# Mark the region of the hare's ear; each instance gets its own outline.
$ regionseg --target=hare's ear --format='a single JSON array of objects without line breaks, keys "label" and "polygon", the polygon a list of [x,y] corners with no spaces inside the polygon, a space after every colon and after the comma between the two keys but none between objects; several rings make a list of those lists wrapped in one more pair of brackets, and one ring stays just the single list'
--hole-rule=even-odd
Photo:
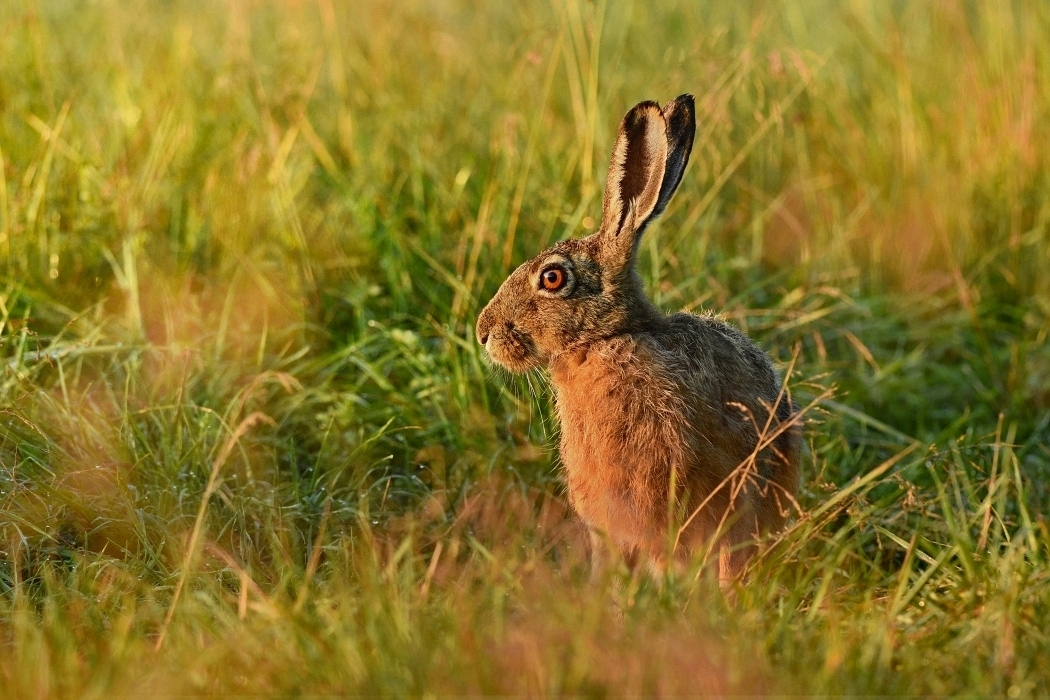
[{"label": "hare's ear", "polygon": [[689,158],[695,129],[693,96],[683,94],[661,109],[657,103],[649,101],[640,103],[630,110],[623,119],[613,152],[606,184],[601,232],[603,253],[611,268],[628,267],[633,261],[638,243],[647,224],[665,209],[680,182]]},{"label": "hare's ear", "polygon": [[690,157],[695,131],[695,111],[693,95],[683,94],[665,105],[662,111],[666,124],[666,136],[668,144],[665,171],[656,206],[650,215],[649,220],[655,219],[663,212],[679,186]]}]

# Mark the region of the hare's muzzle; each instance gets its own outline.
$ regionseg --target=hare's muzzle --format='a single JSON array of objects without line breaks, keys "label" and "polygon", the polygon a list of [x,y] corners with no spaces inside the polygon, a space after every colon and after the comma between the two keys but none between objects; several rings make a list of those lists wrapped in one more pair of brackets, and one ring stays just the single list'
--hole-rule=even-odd
[{"label": "hare's muzzle", "polygon": [[505,318],[499,309],[495,309],[490,305],[484,309],[480,315],[475,329],[478,342],[484,347],[488,356],[498,364],[514,372],[526,371],[536,365],[537,358],[534,344],[528,333],[523,332],[512,320]]}]

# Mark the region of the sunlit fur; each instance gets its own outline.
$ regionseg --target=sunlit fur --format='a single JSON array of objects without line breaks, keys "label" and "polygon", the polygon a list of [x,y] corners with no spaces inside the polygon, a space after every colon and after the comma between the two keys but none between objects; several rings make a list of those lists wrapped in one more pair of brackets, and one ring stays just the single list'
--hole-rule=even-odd
[{"label": "sunlit fur", "polygon": [[[493,360],[515,372],[546,366],[554,388],[561,429],[560,453],[572,506],[590,527],[615,544],[629,562],[641,555],[656,569],[720,547],[720,573],[724,578],[737,572],[753,550],[748,543],[763,531],[781,526],[793,506],[799,479],[800,430],[795,406],[784,392],[768,357],[740,331],[712,315],[664,314],[646,298],[635,264],[638,242],[646,225],[667,206],[687,163],[695,127],[692,97],[682,96],[661,109],[653,102],[642,102],[625,115],[610,164],[601,230],[585,238],[561,242],[514,270],[479,316],[476,333]],[[570,282],[559,294],[543,291],[539,275],[554,263],[569,272]]]}]

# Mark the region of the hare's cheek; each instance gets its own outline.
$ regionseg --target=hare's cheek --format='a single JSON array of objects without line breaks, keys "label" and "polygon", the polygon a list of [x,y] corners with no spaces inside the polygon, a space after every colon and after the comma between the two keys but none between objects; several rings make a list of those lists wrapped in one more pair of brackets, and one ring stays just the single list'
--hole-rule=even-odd
[{"label": "hare's cheek", "polygon": [[549,358],[559,353],[565,347],[565,338],[570,337],[561,327],[556,328],[544,328],[535,333],[533,345],[533,352],[537,357],[538,361],[546,363]]}]

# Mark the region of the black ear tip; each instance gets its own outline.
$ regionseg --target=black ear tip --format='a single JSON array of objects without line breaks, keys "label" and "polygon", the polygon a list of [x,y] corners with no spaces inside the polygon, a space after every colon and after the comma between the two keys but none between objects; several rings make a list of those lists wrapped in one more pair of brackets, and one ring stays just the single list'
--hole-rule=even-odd
[{"label": "black ear tip", "polygon": [[688,118],[695,114],[695,101],[693,96],[687,93],[679,96],[665,105],[663,109],[663,114],[668,121],[672,121],[676,116]]}]

